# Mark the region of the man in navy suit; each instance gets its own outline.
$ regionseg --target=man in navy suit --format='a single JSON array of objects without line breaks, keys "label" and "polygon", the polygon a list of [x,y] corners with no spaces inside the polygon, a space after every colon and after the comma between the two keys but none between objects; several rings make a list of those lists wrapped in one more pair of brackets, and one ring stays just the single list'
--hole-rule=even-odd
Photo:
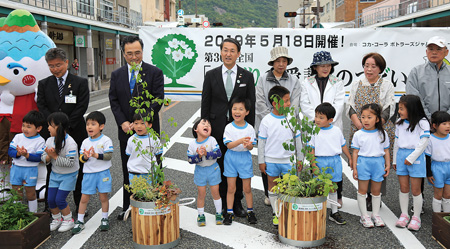
[{"label": "man in navy suit", "polygon": [[[111,109],[114,115],[118,128],[123,174],[123,184],[129,185],[128,171],[127,166],[128,157],[125,152],[127,141],[130,136],[126,133],[133,128],[131,122],[135,109],[131,107],[129,102],[131,98],[142,94],[143,86],[141,83],[133,81],[133,76],[140,72],[142,81],[147,83],[146,90],[155,98],[164,99],[164,81],[162,71],[158,68],[142,61],[143,55],[143,41],[137,36],[127,36],[122,41],[121,48],[127,64],[111,73],[111,77],[109,95]],[[162,106],[157,103],[152,103],[145,113],[150,114],[153,110],[152,128],[159,134],[160,130],[159,117],[159,112]],[[119,214],[118,219],[122,220],[130,204],[130,193],[124,189],[123,194],[123,211]],[[136,65],[143,70],[132,72],[132,65]],[[144,95],[144,101],[148,99]]]},{"label": "man in navy suit", "polygon": [[[65,51],[60,48],[53,48],[48,50],[45,56],[46,61],[50,70],[53,75],[41,80],[38,84],[37,101],[37,106],[40,112],[42,112],[46,118],[53,112],[64,112],[70,118],[70,126],[68,132],[71,137],[75,140],[79,149],[85,137],[87,138],[86,124],[83,116],[87,110],[89,102],[89,88],[87,79],[69,73],[68,68],[69,62]],[[81,185],[83,177],[83,165],[80,161],[80,167],[77,179],[76,187],[73,196],[76,206],[76,213],[78,213],[78,208],[81,197]],[[49,132],[46,125],[40,132],[41,136],[46,140],[49,136]],[[49,177],[51,172],[51,163],[47,167],[47,176],[46,185],[48,186]]]},{"label": "man in navy suit", "polygon": [[[253,126],[255,122],[255,81],[252,73],[236,65],[236,60],[239,59],[241,46],[237,40],[232,38],[226,38],[220,46],[223,65],[208,71],[205,76],[203,85],[201,105],[201,117],[210,120],[212,129],[211,134],[217,141],[220,147],[223,156],[217,161],[221,169],[222,177],[222,181],[219,186],[219,190],[222,201],[223,214],[226,214],[227,208],[226,198],[227,192],[227,178],[223,175],[224,169],[224,158],[227,148],[223,142],[223,135],[225,126],[233,120],[231,113],[230,103],[232,98],[241,97],[249,99],[252,105],[250,111],[245,120]],[[236,216],[241,217],[246,217],[247,212],[242,207],[241,200],[243,196],[242,179],[236,178],[236,189],[233,209]]]}]

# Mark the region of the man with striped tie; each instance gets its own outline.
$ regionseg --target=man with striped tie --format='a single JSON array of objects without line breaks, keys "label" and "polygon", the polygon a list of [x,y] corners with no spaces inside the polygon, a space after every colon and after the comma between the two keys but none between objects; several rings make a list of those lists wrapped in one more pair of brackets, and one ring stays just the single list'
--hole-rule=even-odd
[{"label": "man with striped tie", "polygon": [[[69,73],[68,68],[69,62],[65,51],[60,48],[53,48],[48,50],[45,56],[46,61],[50,70],[53,75],[39,81],[37,96],[37,104],[39,111],[44,114],[46,118],[53,112],[63,112],[68,115],[70,122],[70,126],[68,132],[71,137],[75,139],[79,149],[85,137],[87,138],[86,124],[83,116],[87,110],[89,102],[89,89],[87,79]],[[83,176],[83,165],[80,161],[80,167],[75,190],[73,194],[76,207],[76,213],[78,213],[78,207],[81,197],[81,184]],[[40,133],[45,140],[50,136],[47,127],[43,127]],[[48,181],[51,170],[51,165],[47,165],[47,180],[46,184],[48,187]]]}]

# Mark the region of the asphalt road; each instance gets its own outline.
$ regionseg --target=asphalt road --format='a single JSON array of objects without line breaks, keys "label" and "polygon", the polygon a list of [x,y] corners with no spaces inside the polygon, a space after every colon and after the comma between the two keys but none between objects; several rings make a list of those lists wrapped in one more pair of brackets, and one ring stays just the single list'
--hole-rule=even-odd
[{"label": "asphalt road", "polygon": [[[355,181],[344,175],[344,205],[341,211],[343,216],[348,224],[341,226],[327,220],[327,235],[325,244],[321,248],[440,248],[439,244],[431,238],[431,200],[433,195],[431,186],[426,185],[424,207],[425,213],[422,217],[422,227],[420,231],[414,232],[393,227],[400,210],[398,202],[399,184],[394,171],[387,179],[387,195],[382,197],[383,206],[380,212],[388,226],[384,228],[365,229],[359,222],[359,212],[356,202],[356,194]],[[255,155],[253,155],[255,177],[251,180],[254,198],[254,209],[259,223],[255,225],[249,225],[245,218],[237,218],[231,226],[216,226],[213,221],[213,216],[207,216],[207,227],[198,228],[196,224],[196,203],[181,207],[180,214],[181,239],[178,248],[289,248],[279,242],[277,232],[271,223],[272,211],[270,207],[263,204],[264,194]],[[60,233],[56,231],[51,233],[51,238],[43,244],[40,248],[132,248],[133,244],[131,228],[131,220],[123,221],[117,220],[117,216],[122,209],[122,174],[116,124],[110,108],[107,93],[91,97],[88,112],[99,110],[105,114],[107,122],[103,133],[112,139],[114,147],[111,172],[113,181],[112,192],[110,196],[110,230],[106,232],[100,232],[98,228],[101,217],[100,204],[97,195],[92,196],[88,208],[90,214],[86,219],[86,229],[73,237],[70,232]],[[171,127],[163,122],[163,129],[172,137],[170,147],[165,153],[166,160],[164,164],[166,177],[174,182],[182,189],[181,198],[196,197],[197,193],[196,187],[193,182],[193,167],[186,162],[186,153],[189,141],[193,139],[191,130],[192,124],[199,116],[200,102],[174,102],[164,109],[163,120],[174,117],[179,126]],[[206,201],[205,212],[211,214],[215,212],[213,202],[208,190]],[[72,211],[75,207],[71,194],[68,198]],[[351,173],[344,162],[345,173],[349,177]],[[349,125],[349,120],[344,120],[344,126]],[[43,210],[43,203],[39,203],[39,209]],[[345,132],[348,138],[348,128]]]}]

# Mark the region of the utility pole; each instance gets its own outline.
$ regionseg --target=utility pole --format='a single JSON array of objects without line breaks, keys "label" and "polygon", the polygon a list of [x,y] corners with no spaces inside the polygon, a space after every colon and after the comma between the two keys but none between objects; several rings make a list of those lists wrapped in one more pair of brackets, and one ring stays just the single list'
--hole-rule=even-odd
[{"label": "utility pole", "polygon": [[317,1],[317,28],[321,27],[320,26],[320,10],[319,12],[320,8],[320,2],[319,0],[315,0]]}]

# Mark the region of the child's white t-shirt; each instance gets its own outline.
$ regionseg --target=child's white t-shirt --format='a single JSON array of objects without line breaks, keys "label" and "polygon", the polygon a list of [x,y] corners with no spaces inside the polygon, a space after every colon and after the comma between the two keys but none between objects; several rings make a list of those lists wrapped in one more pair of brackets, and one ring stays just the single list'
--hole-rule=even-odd
[{"label": "child's white t-shirt", "polygon": [[[17,150],[17,146],[22,147],[22,146],[26,149],[29,154],[42,154],[44,152],[45,140],[38,134],[32,137],[27,137],[22,133],[16,135],[15,136],[11,142],[9,147],[11,147]],[[31,167],[38,166],[39,162],[28,161],[26,157],[22,156],[18,158],[13,157],[13,164],[18,166],[27,167]]]},{"label": "child's white t-shirt", "polygon": [[385,139],[383,143],[382,142],[383,137],[380,133],[378,129],[370,130],[361,129],[354,134],[352,142],[351,147],[359,150],[358,155],[368,157],[379,157],[385,155],[384,149],[389,148],[389,139],[388,134],[384,130],[385,135]]},{"label": "child's white t-shirt", "polygon": [[[245,122],[245,125],[241,127],[241,126],[236,125],[234,121],[230,123],[225,127],[223,138],[224,144],[226,145],[230,142],[235,141],[244,137],[250,137],[250,141],[251,141],[253,145],[256,145],[256,139],[255,132],[253,126]],[[231,150],[236,151],[247,151],[249,150],[242,145],[244,144],[239,144],[239,145],[231,149]]]},{"label": "child's white t-shirt", "polygon": [[[265,162],[274,163],[290,163],[290,156],[296,152],[284,150],[283,143],[290,143],[290,140],[293,139],[293,134],[291,130],[280,122],[285,119],[285,116],[277,116],[271,112],[264,117],[261,121],[258,134],[258,138],[266,140],[265,147]],[[300,132],[294,137],[300,136]]]},{"label": "child's white t-shirt", "polygon": [[[93,139],[90,137],[86,138],[83,142],[80,149],[80,155],[84,155],[84,150],[88,151],[93,146],[95,153],[104,154],[109,152],[113,152],[113,147],[112,140],[108,137],[102,134],[97,138]],[[91,156],[84,164],[83,169],[83,173],[94,173],[103,171],[110,168],[112,164],[111,165],[111,160],[100,160]]]},{"label": "child's white t-shirt", "polygon": [[412,132],[406,129],[409,127],[410,123],[406,120],[400,125],[396,125],[395,135],[397,139],[397,144],[399,148],[408,149],[416,149],[417,145],[418,145],[421,138],[430,136],[430,125],[426,119],[421,119]]},{"label": "child's white t-shirt", "polygon": [[[59,157],[73,158],[73,166],[71,167],[62,167],[57,165],[56,160],[52,159],[51,158],[52,168],[52,172],[54,172],[60,174],[69,174],[75,172],[79,170],[79,166],[78,147],[77,143],[75,141],[70,135],[66,134],[65,139],[65,144],[63,141],[63,146],[58,156]],[[49,137],[46,142],[45,146],[47,147],[45,148],[55,148],[55,142],[54,144],[55,137]]]},{"label": "child's white t-shirt", "polygon": [[[215,150],[220,150],[219,146],[215,138],[211,136],[208,137],[208,138],[201,142],[197,142],[197,139],[192,140],[189,144],[187,154],[189,162],[192,163],[191,158],[197,155],[198,155],[197,150],[198,149],[202,146],[204,146],[206,150],[206,152],[211,152]],[[196,164],[196,165],[204,167],[210,166],[216,163],[217,159],[207,158],[206,156],[202,156],[202,161]]]},{"label": "child's white t-shirt", "polygon": [[341,130],[335,126],[331,125],[326,128],[321,128],[318,134],[312,136],[310,142],[309,140],[308,145],[312,147],[315,151],[315,156],[331,156],[340,155],[342,152],[342,147],[345,146],[346,142]]},{"label": "child's white t-shirt", "polygon": [[[150,172],[151,166],[151,161],[156,161],[156,155],[162,154],[163,150],[161,145],[159,139],[156,140],[148,135],[140,136],[135,133],[135,134],[130,137],[127,142],[127,146],[125,152],[129,157],[127,164],[128,171],[134,173],[145,174]],[[140,148],[136,152],[137,145],[141,141]],[[151,158],[149,152],[153,154]]]},{"label": "child's white t-shirt", "polygon": [[436,137],[433,133],[430,137],[429,143],[425,151],[425,154],[429,155],[433,161],[445,162],[449,162],[450,160],[450,137],[449,133],[445,138]]}]

